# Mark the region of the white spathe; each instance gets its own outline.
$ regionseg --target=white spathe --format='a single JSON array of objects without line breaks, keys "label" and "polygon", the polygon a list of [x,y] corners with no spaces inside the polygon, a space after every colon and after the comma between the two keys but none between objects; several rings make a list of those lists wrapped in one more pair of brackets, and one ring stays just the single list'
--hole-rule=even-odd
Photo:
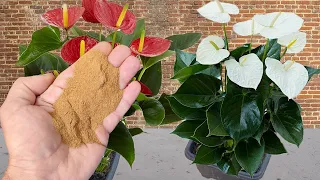
[{"label": "white spathe", "polygon": [[264,27],[252,19],[247,21],[236,23],[233,27],[234,32],[241,36],[249,36],[259,34]]},{"label": "white spathe", "polygon": [[242,87],[246,88],[250,88],[257,89],[257,88],[261,81],[263,74],[263,64],[257,55],[253,53],[240,57],[240,59],[238,63],[235,59],[232,59],[225,61],[225,63],[227,71],[227,75],[231,81]]},{"label": "white spathe", "polygon": [[[225,45],[224,40],[220,37],[216,36],[209,36],[207,37],[201,41],[198,47],[196,54],[196,59],[200,64],[207,65],[211,65],[220,63],[223,59],[227,58],[230,54],[231,53],[227,50],[226,49],[222,49]],[[214,47],[210,41],[211,41],[216,44],[217,48],[219,49],[216,49],[216,47]]]},{"label": "white spathe", "polygon": [[260,33],[263,37],[271,39],[275,39],[290,34],[290,33],[299,31],[303,24],[303,19],[295,14],[294,13],[284,12],[272,12],[274,13],[270,13],[262,15],[255,15],[253,19],[258,23],[264,27],[261,31]]},{"label": "white spathe", "polygon": [[227,3],[223,3],[218,0],[216,0],[211,2],[210,2],[197,10],[200,15],[206,18],[215,22],[222,23],[226,23],[230,21],[230,15],[228,14],[239,14],[239,9],[236,5]]},{"label": "white spathe", "polygon": [[289,99],[292,99],[299,95],[307,83],[308,81],[308,72],[306,68],[302,65],[293,61],[289,60],[287,61],[283,64],[278,60],[272,58],[268,58],[265,60],[266,68],[267,66],[266,73],[267,75],[281,90]]},{"label": "white spathe", "polygon": [[287,47],[287,53],[298,53],[302,51],[306,45],[307,38],[306,37],[306,33],[302,32],[295,32],[288,35],[281,37],[278,39],[278,43],[283,46]]}]

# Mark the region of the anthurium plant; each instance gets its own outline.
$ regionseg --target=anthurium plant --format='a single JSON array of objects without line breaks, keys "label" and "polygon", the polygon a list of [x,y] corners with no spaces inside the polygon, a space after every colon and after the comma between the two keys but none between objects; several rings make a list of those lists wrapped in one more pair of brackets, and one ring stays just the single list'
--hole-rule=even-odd
[{"label": "anthurium plant", "polygon": [[[224,37],[213,35],[204,38],[200,43],[195,54],[182,51],[179,47],[175,48],[176,56],[173,79],[180,80],[181,86],[173,95],[162,95],[159,101],[169,103],[173,114],[185,120],[174,130],[173,134],[195,141],[198,145],[194,162],[198,164],[216,164],[224,172],[235,176],[242,170],[252,175],[257,171],[263,159],[265,154],[281,154],[287,152],[279,137],[280,136],[288,142],[299,146],[303,139],[303,125],[300,106],[294,99],[304,88],[313,75],[320,73],[320,69],[307,67],[295,61],[295,54],[301,52],[306,44],[306,33],[299,31],[303,24],[303,19],[291,12],[277,12],[265,14],[257,14],[248,21],[236,23],[233,27],[234,32],[241,36],[248,36],[248,43],[234,49],[229,49],[229,43],[226,31],[227,24],[230,20],[230,14],[238,14],[239,10],[236,5],[225,3],[215,0],[198,9],[199,14],[212,21],[223,24]],[[266,43],[257,47],[252,46],[257,34],[267,39]],[[171,113],[168,109],[166,116]],[[225,66],[225,73],[221,70]],[[293,56],[284,56],[289,53]]]},{"label": "anthurium plant", "polygon": [[[75,6],[70,8],[65,4],[60,8],[48,11],[41,16],[41,20],[49,25],[38,30],[33,33],[31,42],[27,45],[20,45],[20,56],[17,65],[24,66],[25,76],[29,76],[41,74],[51,71],[57,76],[63,71],[78,60],[84,54],[99,42],[104,41],[109,42],[114,47],[121,45],[127,45],[132,51],[132,55],[138,57],[141,61],[141,70],[138,72],[133,80],[137,80],[141,85],[141,93],[133,105],[125,116],[127,117],[133,115],[136,110],[141,110],[148,125],[156,126],[169,123],[180,120],[172,111],[166,99],[157,97],[162,81],[161,61],[175,53],[174,49],[184,49],[193,45],[199,40],[201,35],[196,33],[177,35],[165,38],[147,36],[147,31],[145,27],[145,23],[143,19],[137,20],[135,16],[129,9],[129,4],[123,6],[104,0],[82,0],[82,7]],[[115,151],[124,157],[131,166],[135,159],[134,144],[132,137],[143,132],[140,128],[135,128],[127,129],[125,117],[122,122],[118,124],[115,130],[111,133],[107,150],[97,170],[103,172],[106,168],[106,162],[111,151]],[[96,23],[100,25],[100,31],[96,32],[91,31],[89,32],[84,31],[75,25],[82,16],[85,21],[92,23]],[[110,34],[103,34],[105,28],[110,31]]]}]

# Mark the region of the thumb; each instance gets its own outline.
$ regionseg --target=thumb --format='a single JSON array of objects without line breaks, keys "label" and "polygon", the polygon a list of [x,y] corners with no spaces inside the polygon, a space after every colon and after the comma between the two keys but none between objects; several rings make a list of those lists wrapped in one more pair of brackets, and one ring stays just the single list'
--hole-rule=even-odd
[{"label": "thumb", "polygon": [[18,78],[13,85],[8,94],[6,101],[12,101],[18,104],[23,105],[34,105],[36,100],[37,96],[41,95],[53,82],[55,79],[54,75],[52,73],[48,73],[48,74],[34,76]]}]

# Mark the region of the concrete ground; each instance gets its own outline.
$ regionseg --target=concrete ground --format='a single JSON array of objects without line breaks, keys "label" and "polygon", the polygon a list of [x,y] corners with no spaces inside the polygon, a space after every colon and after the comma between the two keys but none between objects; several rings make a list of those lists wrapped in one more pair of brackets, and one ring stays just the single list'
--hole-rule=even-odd
[{"label": "concrete ground", "polygon": [[[136,159],[132,169],[128,165],[123,158],[121,158],[114,180],[158,180],[162,179],[169,180],[187,180],[204,179],[198,171],[195,165],[191,165],[191,162],[184,157],[184,149],[187,143],[187,141],[169,133],[173,130],[167,129],[144,129],[147,133],[134,137],[136,149]],[[285,143],[288,153],[286,154],[276,156],[272,156],[269,165],[265,174],[262,180],[318,180],[320,175],[320,129],[306,129],[304,140],[299,149],[293,145]],[[0,129],[0,178],[7,165],[7,156],[2,133]]]}]

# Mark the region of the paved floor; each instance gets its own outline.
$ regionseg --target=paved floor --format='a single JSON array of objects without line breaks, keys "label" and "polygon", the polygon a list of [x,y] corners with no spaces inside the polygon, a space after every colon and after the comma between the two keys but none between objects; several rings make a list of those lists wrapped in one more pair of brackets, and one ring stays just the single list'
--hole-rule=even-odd
[{"label": "paved floor", "polygon": [[[183,140],[174,135],[168,134],[172,131],[168,129],[146,129],[146,133],[135,137],[136,151],[136,160],[132,168],[121,158],[114,180],[181,180],[198,180],[203,179],[197,169],[195,165],[191,165],[191,162],[184,157],[184,149],[187,143],[187,140]],[[266,172],[262,180],[318,180],[320,176],[320,129],[307,129],[305,132],[305,138],[299,149],[293,145],[286,143],[285,144],[289,154],[286,154],[272,157]],[[7,156],[1,131],[0,129],[0,178],[7,165]]]}]

